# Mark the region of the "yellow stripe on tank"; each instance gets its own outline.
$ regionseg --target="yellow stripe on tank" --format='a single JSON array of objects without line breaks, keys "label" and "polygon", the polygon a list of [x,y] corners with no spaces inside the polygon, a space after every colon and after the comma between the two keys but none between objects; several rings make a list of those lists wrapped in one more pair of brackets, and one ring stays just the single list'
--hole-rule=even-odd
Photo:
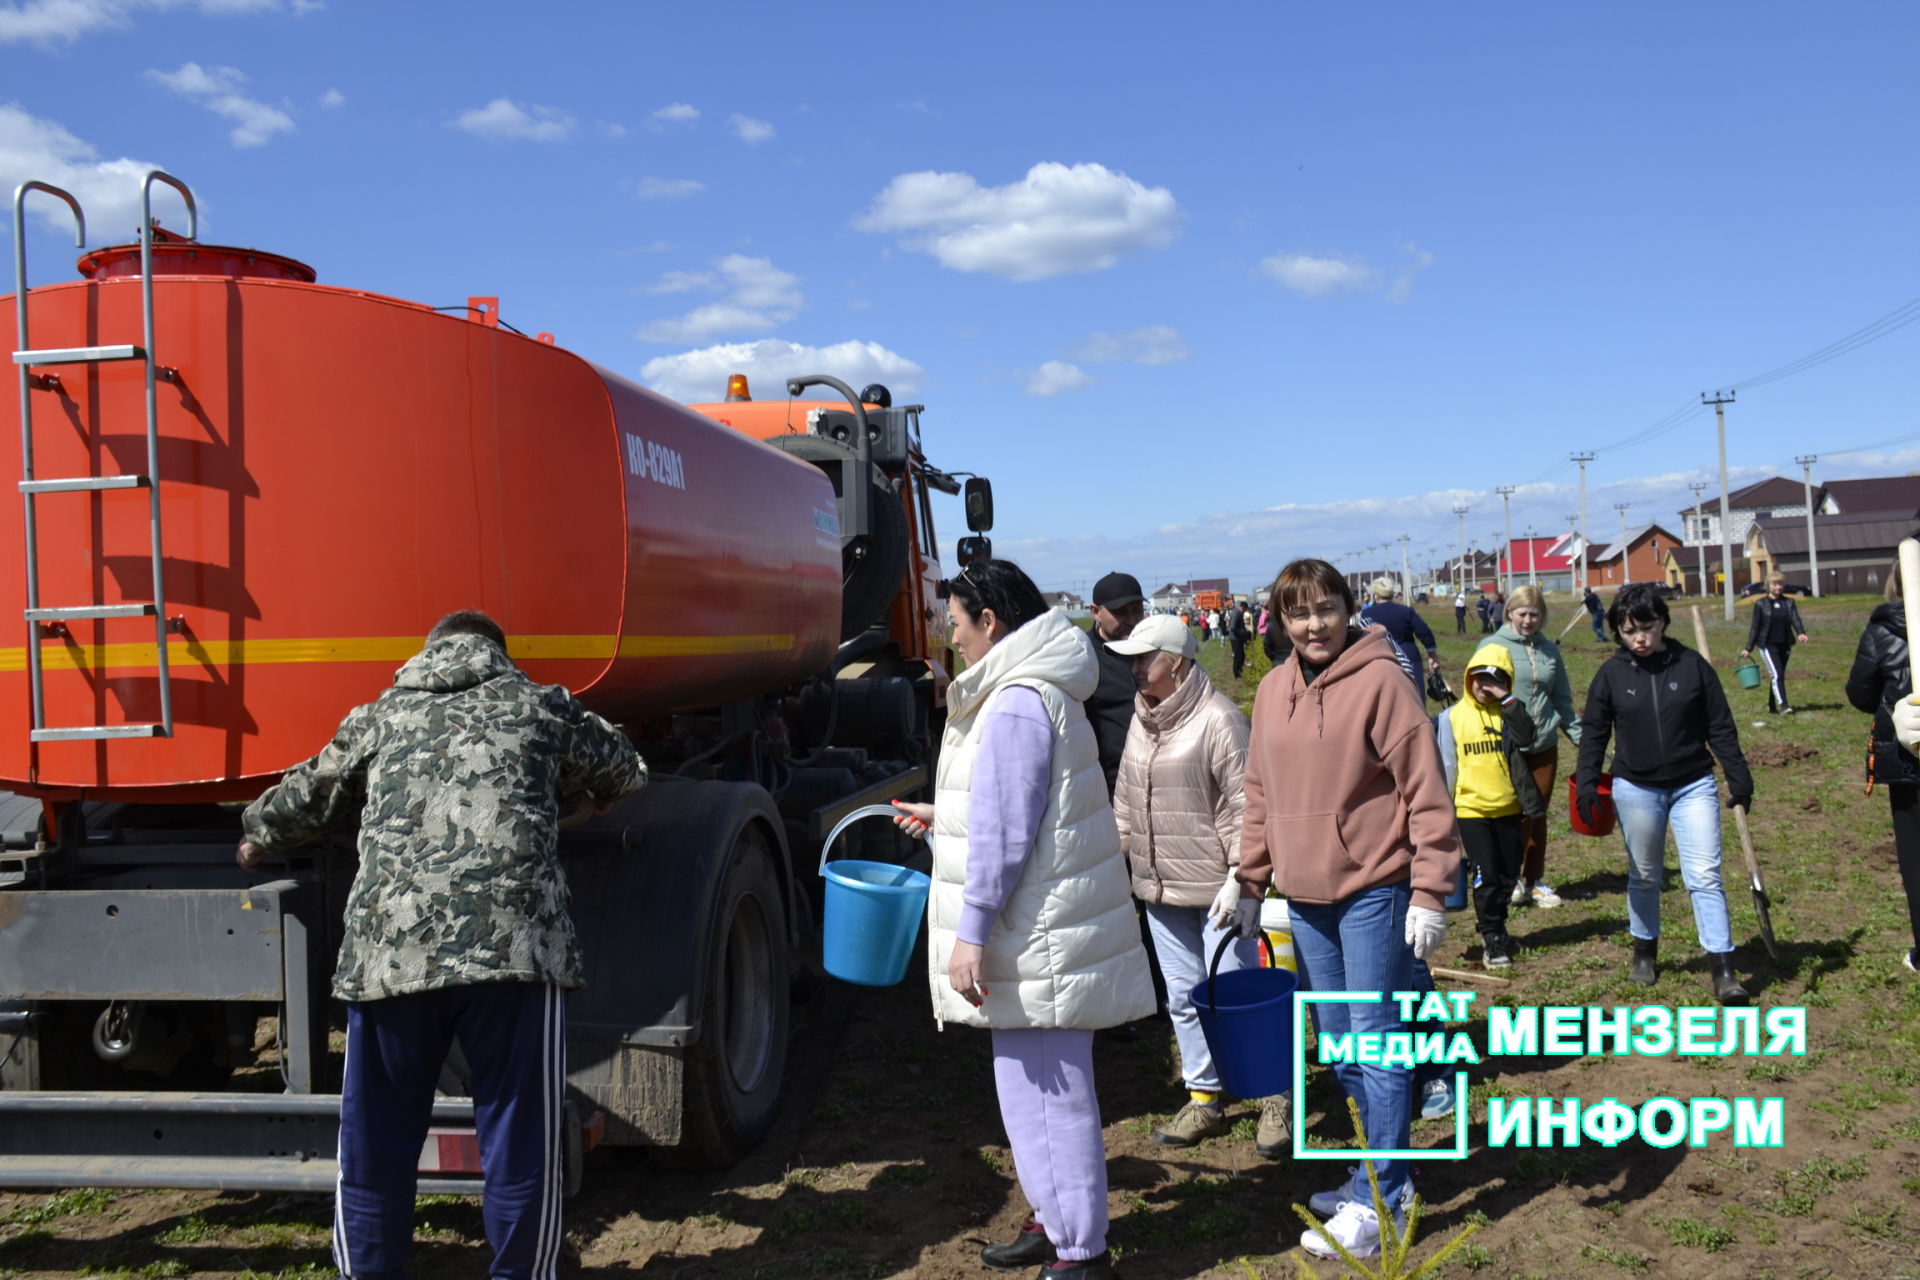
[{"label": "yellow stripe on tank", "polygon": [[[402,663],[420,651],[424,637],[344,637],[303,639],[216,640],[176,639],[168,641],[168,663],[175,667],[369,662]],[[519,635],[508,638],[509,655],[522,660],[605,660],[613,658],[662,658],[786,652],[793,648],[793,635],[693,636]],[[44,670],[114,671],[158,668],[158,653],[154,642],[83,645],[48,641],[40,649]],[[24,671],[28,663],[25,647],[0,648],[0,672]]]}]

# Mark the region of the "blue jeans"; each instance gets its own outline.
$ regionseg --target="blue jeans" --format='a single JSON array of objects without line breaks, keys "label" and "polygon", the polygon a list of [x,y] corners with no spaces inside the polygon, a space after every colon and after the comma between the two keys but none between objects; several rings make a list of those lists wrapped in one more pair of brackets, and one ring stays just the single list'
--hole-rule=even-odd
[{"label": "blue jeans", "polygon": [[1665,836],[1670,826],[1674,834],[1683,881],[1690,895],[1699,942],[1704,951],[1715,954],[1733,951],[1727,900],[1723,890],[1719,798],[1714,775],[1710,773],[1691,783],[1671,788],[1643,787],[1615,777],[1612,793],[1629,860],[1627,897],[1630,931],[1635,938],[1650,940],[1660,936],[1659,911],[1664,869]]},{"label": "blue jeans", "polygon": [[[1222,1086],[1190,995],[1195,986],[1206,979],[1208,966],[1225,933],[1208,920],[1208,908],[1145,903],[1145,910],[1156,956],[1167,986],[1167,1008],[1181,1056],[1184,1083],[1189,1091],[1218,1093]],[[1220,973],[1258,966],[1258,954],[1254,940],[1240,940],[1227,947],[1220,961]]]},{"label": "blue jeans", "polygon": [[[1290,903],[1293,937],[1303,988],[1310,991],[1382,992],[1380,1003],[1313,1004],[1316,1029],[1322,1035],[1400,1031],[1398,1006],[1391,1000],[1391,992],[1412,989],[1413,957],[1403,933],[1412,889],[1409,882],[1373,888],[1333,904]],[[1405,1149],[1410,1143],[1413,1074],[1405,1069],[1337,1062],[1332,1068],[1343,1091],[1357,1103],[1370,1149]],[[1382,1193],[1389,1204],[1397,1204],[1410,1172],[1405,1160],[1378,1160],[1373,1163]],[[1372,1204],[1363,1168],[1349,1188],[1362,1203]]]}]

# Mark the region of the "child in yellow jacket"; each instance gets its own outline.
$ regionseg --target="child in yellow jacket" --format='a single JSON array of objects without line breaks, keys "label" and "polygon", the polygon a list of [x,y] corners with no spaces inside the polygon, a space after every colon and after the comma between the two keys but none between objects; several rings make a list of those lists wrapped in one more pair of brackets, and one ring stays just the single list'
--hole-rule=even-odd
[{"label": "child in yellow jacket", "polygon": [[1476,649],[1466,669],[1465,690],[1457,703],[1437,718],[1441,755],[1454,805],[1462,849],[1477,874],[1472,898],[1486,966],[1499,967],[1511,964],[1514,947],[1506,931],[1510,899],[1521,870],[1523,818],[1544,814],[1545,805],[1519,748],[1533,740],[1534,726],[1523,702],[1513,696],[1513,662],[1505,645],[1487,642]]}]

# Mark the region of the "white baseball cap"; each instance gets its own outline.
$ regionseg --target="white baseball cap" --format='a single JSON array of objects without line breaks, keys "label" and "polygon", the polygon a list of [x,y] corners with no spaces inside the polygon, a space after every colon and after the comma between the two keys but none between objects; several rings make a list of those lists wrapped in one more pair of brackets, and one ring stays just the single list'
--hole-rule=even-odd
[{"label": "white baseball cap", "polygon": [[1197,656],[1198,646],[1194,634],[1177,615],[1156,615],[1144,619],[1135,625],[1128,637],[1122,640],[1106,642],[1108,648],[1121,655],[1136,656],[1159,650],[1192,660]]}]

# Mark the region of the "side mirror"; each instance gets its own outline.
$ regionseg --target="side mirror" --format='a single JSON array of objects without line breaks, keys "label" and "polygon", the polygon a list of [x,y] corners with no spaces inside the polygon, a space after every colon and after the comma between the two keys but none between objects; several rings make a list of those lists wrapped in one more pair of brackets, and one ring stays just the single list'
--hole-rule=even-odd
[{"label": "side mirror", "polygon": [[989,532],[993,526],[993,506],[991,484],[986,478],[974,477],[965,482],[963,498],[968,528],[975,533]]},{"label": "side mirror", "polygon": [[961,569],[992,557],[992,549],[991,540],[984,536],[970,536],[959,539],[957,546],[956,560]]}]

